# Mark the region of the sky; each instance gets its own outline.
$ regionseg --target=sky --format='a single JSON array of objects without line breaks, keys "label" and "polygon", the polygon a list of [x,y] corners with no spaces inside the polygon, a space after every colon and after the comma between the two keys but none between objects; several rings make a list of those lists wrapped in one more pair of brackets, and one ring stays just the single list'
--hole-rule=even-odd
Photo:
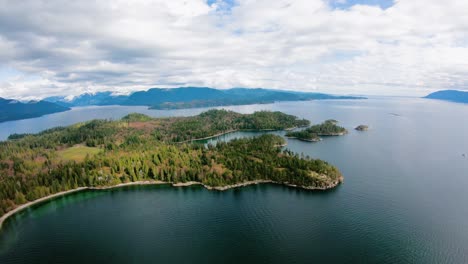
[{"label": "sky", "polygon": [[106,1],[84,0],[77,1],[41,0],[0,0],[0,97],[22,99],[38,99],[55,95],[76,95],[86,92],[111,91],[120,94],[157,87],[202,86],[218,88],[245,87],[257,87],[342,94],[420,96],[439,89],[468,90],[468,1],[462,0],[179,0],[120,0]]}]

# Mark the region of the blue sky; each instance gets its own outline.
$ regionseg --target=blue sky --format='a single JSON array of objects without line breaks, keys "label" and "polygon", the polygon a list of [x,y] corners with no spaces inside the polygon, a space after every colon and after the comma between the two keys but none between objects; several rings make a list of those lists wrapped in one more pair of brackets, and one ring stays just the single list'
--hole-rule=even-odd
[{"label": "blue sky", "polygon": [[[351,7],[354,5],[363,5],[378,6],[384,9],[391,7],[394,3],[394,1],[392,0],[331,0],[327,3],[333,8],[346,9]],[[224,9],[230,10],[229,9],[236,5],[236,0],[209,0],[207,1],[208,5],[217,4]]]},{"label": "blue sky", "polygon": [[382,9],[386,9],[394,5],[394,1],[392,0],[331,0],[330,5],[334,8],[342,9],[346,9],[351,7],[355,5],[361,5],[378,6],[382,8]]},{"label": "blue sky", "polygon": [[0,67],[0,80],[6,80],[15,76],[21,75],[20,74],[20,72],[14,69],[9,67],[3,66],[4,67]]},{"label": "blue sky", "polygon": [[236,1],[234,0],[208,0],[207,3],[209,5],[217,4],[221,7],[227,9],[229,9],[236,5]]},{"label": "blue sky", "polygon": [[468,15],[468,1],[450,0],[247,0],[160,0],[102,1],[84,0],[71,2],[65,5],[59,0],[40,1],[24,0],[19,1],[5,1],[0,9],[0,97],[27,99],[35,99],[56,95],[75,95],[85,92],[110,91],[124,93],[156,87],[207,86],[218,88],[241,87],[258,87],[343,94],[421,95],[440,89],[453,89],[468,90]]}]

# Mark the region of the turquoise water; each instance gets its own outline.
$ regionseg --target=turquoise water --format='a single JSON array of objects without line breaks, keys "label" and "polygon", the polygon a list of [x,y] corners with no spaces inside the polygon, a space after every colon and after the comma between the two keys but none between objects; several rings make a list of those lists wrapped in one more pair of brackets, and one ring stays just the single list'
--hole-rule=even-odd
[{"label": "turquoise water", "polygon": [[[222,192],[209,191],[197,186],[182,188],[163,186],[127,187],[110,191],[84,192],[60,198],[30,209],[8,221],[0,234],[0,263],[240,263],[468,263],[468,208],[465,204],[468,200],[468,156],[468,131],[468,106],[421,99],[371,99],[359,101],[325,101],[280,103],[268,105],[239,106],[230,108],[244,113],[263,109],[283,111],[318,122],[331,118],[338,120],[351,131],[347,136],[326,138],[319,143],[308,143],[290,139],[287,148],[294,151],[326,160],[339,167],[345,177],[345,183],[332,191],[312,192],[274,185],[260,185]],[[109,107],[105,109],[96,108],[93,113],[105,112],[107,118],[116,118],[128,112],[135,112],[137,108]],[[216,140],[229,140],[235,137],[253,136],[259,133],[233,133]],[[184,115],[181,111],[154,111],[152,115]],[[371,129],[366,132],[358,132],[351,129],[360,124],[368,124]],[[78,108],[66,113],[82,117],[86,108]],[[8,122],[10,131],[14,131],[16,122]],[[202,110],[198,109],[185,113],[194,114]],[[24,120],[17,125],[23,129]],[[55,118],[51,115],[39,118]],[[38,119],[29,119],[33,123]]]}]

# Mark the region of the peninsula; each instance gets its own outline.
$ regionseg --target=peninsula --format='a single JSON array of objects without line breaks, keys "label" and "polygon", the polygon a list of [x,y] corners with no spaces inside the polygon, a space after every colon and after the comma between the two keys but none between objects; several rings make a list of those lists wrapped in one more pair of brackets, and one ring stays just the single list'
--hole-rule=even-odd
[{"label": "peninsula", "polygon": [[10,99],[5,99],[0,97],[0,122],[10,121],[38,117],[49,114],[67,111],[71,108],[56,104],[51,102],[43,101],[37,101],[21,102],[16,100]]},{"label": "peninsula", "polygon": [[270,182],[308,189],[325,190],[336,186],[343,181],[343,176],[337,168],[322,160],[306,158],[281,147],[286,143],[283,137],[268,134],[253,138],[237,139],[227,142],[220,142],[215,145],[206,145],[196,140],[198,139],[239,130],[283,130],[293,127],[309,126],[309,121],[279,112],[270,112],[264,111],[251,114],[241,114],[224,110],[210,110],[197,116],[189,117],[154,118],[141,114],[131,114],[117,121],[95,120],[66,127],[53,128],[34,135],[26,134],[16,134],[0,144],[0,216],[26,205],[72,190],[104,188],[129,184],[140,184],[144,182],[154,184],[163,182],[177,185],[200,184],[210,189],[220,190],[252,184]]},{"label": "peninsula", "polygon": [[345,128],[337,125],[338,121],[330,119],[331,120],[327,120],[320,124],[314,125],[310,127],[303,130],[297,131],[290,131],[286,133],[286,137],[291,138],[296,138],[300,140],[312,142],[317,142],[321,140],[320,136],[339,136],[347,134],[349,132]]},{"label": "peninsula", "polygon": [[467,104],[468,102],[468,93],[467,91],[455,90],[442,90],[430,94],[422,98],[440,100],[454,102],[459,103],[463,103]]}]

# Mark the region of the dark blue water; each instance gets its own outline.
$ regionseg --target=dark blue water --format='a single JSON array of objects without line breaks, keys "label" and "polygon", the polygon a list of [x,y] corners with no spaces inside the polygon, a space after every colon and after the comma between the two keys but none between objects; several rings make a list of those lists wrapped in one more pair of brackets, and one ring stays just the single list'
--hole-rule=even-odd
[{"label": "dark blue water", "polygon": [[[326,160],[338,166],[345,176],[345,183],[331,192],[311,192],[273,185],[254,186],[223,192],[208,191],[200,187],[174,188],[167,186],[134,187],[110,191],[88,192],[70,195],[31,209],[10,219],[0,234],[0,263],[196,263],[242,262],[254,263],[468,263],[468,187],[468,156],[468,139],[468,106],[421,99],[372,99],[361,101],[328,101],[283,103],[230,108],[237,111],[248,112],[264,109],[279,110],[318,122],[332,117],[351,130],[347,136],[327,138],[317,144],[288,139],[288,149]],[[116,107],[116,116],[110,116],[111,107],[105,111],[107,116],[116,118],[135,109]],[[225,141],[235,137],[252,136],[257,133],[234,133],[220,138]],[[360,124],[368,124],[371,129],[367,132],[358,132],[351,129]]]}]

